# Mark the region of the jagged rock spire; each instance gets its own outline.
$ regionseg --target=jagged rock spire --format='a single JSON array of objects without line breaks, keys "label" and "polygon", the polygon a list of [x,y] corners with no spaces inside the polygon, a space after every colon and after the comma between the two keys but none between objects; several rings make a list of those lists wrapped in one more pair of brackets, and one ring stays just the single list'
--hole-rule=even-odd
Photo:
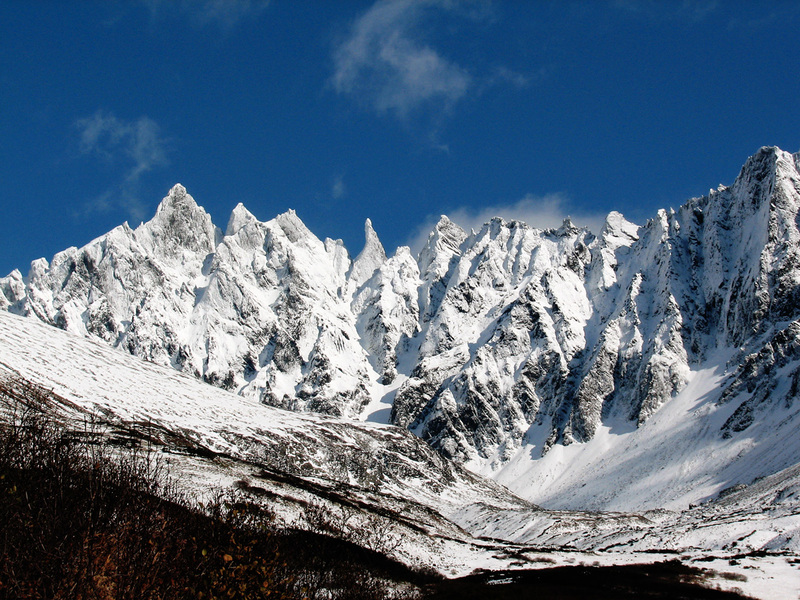
[{"label": "jagged rock spire", "polygon": [[257,220],[255,216],[241,203],[238,203],[237,205],[231,213],[226,227],[225,234],[227,236],[233,235],[243,227],[249,223]]},{"label": "jagged rock spire", "polygon": [[152,220],[138,227],[136,235],[143,245],[153,249],[160,248],[162,252],[173,258],[180,258],[184,261],[190,259],[185,253],[201,255],[201,260],[209,253],[213,252],[219,234],[205,210],[198,205],[183,185],[177,183],[159,205]]},{"label": "jagged rock spire", "polygon": [[354,293],[359,288],[369,279],[378,268],[386,262],[387,258],[384,248],[377,235],[372,225],[371,219],[367,218],[364,225],[365,235],[365,246],[354,261],[348,277],[347,289],[350,294]]}]

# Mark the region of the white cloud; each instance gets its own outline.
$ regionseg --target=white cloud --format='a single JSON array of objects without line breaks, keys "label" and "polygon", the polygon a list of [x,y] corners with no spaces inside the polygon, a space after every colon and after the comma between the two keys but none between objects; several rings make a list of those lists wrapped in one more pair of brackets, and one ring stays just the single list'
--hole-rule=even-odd
[{"label": "white cloud", "polygon": [[[448,215],[450,219],[468,230],[473,229],[477,230],[494,217],[500,217],[507,221],[515,220],[524,222],[531,226],[539,229],[556,228],[560,226],[568,215],[576,225],[583,226],[595,225],[598,220],[597,215],[585,214],[570,214],[569,201],[563,196],[556,193],[538,197],[528,193],[521,199],[513,203],[482,207],[478,210],[471,208],[460,208]],[[599,219],[601,227],[604,220],[604,216]]]},{"label": "white cloud", "polygon": [[447,109],[465,95],[473,84],[473,78],[467,70],[445,57],[422,39],[420,25],[432,9],[452,10],[454,3],[434,0],[380,0],[354,22],[349,36],[334,49],[334,73],[331,81],[337,92],[350,95],[381,113],[391,112],[402,119],[418,108],[432,105],[439,109]]},{"label": "white cloud", "polygon": [[142,218],[143,206],[137,197],[137,191],[140,178],[146,173],[156,168],[168,164],[167,153],[167,141],[163,138],[156,122],[144,115],[135,121],[128,121],[117,118],[114,114],[98,110],[93,115],[77,120],[75,126],[79,134],[79,146],[82,153],[99,157],[113,165],[118,165],[124,171],[119,185],[95,198],[86,208],[90,210],[106,211],[118,205],[127,210],[130,215],[137,218]]},{"label": "white cloud", "polygon": [[343,175],[337,175],[334,179],[331,186],[331,195],[334,200],[342,199],[346,194],[346,189],[343,178]]},{"label": "white cloud", "polygon": [[[483,225],[495,217],[500,217],[507,221],[517,220],[539,229],[556,228],[561,226],[565,218],[569,216],[573,223],[579,227],[584,226],[594,233],[599,232],[605,221],[606,215],[582,210],[570,210],[570,203],[564,196],[557,194],[538,196],[528,194],[516,202],[480,207],[462,207],[448,213],[447,217],[469,232],[472,230],[479,231]],[[423,224],[412,235],[408,244],[415,254],[423,247],[439,216],[429,216]]]},{"label": "white cloud", "polygon": [[246,18],[256,16],[269,6],[270,0],[142,0],[154,17],[159,17],[165,14],[176,12],[189,17],[194,24],[201,27],[212,24],[217,24],[227,31]]}]

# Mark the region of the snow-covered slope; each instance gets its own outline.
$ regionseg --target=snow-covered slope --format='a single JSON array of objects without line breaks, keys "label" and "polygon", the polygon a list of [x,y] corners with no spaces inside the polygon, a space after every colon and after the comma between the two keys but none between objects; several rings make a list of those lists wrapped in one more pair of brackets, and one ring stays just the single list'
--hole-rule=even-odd
[{"label": "snow-covered slope", "polygon": [[794,444],[795,400],[800,390],[800,156],[765,147],[747,160],[734,184],[664,211],[640,228],[613,212],[596,235],[566,220],[559,229],[543,230],[495,218],[478,231],[466,232],[443,216],[416,260],[405,247],[388,257],[369,221],[364,249],[353,261],[340,241],[318,240],[291,211],[263,224],[239,204],[223,233],[179,184],[171,190],[152,220],[134,230],[124,224],[86,246],[33,262],[27,277],[16,271],[0,280],[0,306],[76,333],[99,337],[113,346],[272,406],[391,422],[409,428],[445,456],[505,483],[528,498],[553,506],[629,509],[687,505],[732,485],[772,474],[800,462],[800,445]]},{"label": "snow-covered slope", "polygon": [[659,508],[682,510],[716,496],[721,490],[754,481],[800,463],[800,403],[783,401],[760,414],[746,432],[726,436],[724,426],[739,407],[749,401],[747,392],[735,400],[721,402],[722,391],[730,388],[729,380],[736,380],[737,369],[725,365],[730,352],[714,357],[690,374],[688,385],[638,428],[623,419],[608,420],[598,428],[595,436],[585,443],[554,447],[543,457],[533,460],[525,447],[495,472],[487,465],[483,470],[517,493],[544,506],[574,509],[639,511]]},{"label": "snow-covered slope", "polygon": [[166,367],[149,363],[114,350],[103,343],[0,311],[0,420],[7,418],[7,390],[34,386],[52,399],[54,409],[76,435],[89,436],[96,443],[106,440],[163,451],[171,474],[188,497],[202,500],[232,487],[254,502],[265,502],[282,525],[302,524],[302,515],[308,506],[327,507],[347,522],[347,531],[358,533],[357,542],[387,552],[409,564],[433,568],[447,575],[464,575],[476,569],[540,568],[578,563],[615,564],[656,562],[680,556],[683,562],[720,571],[715,584],[735,584],[758,598],[795,598],[800,590],[800,578],[793,563],[800,547],[800,487],[797,466],[745,486],[734,486],[720,498],[679,513],[661,510],[632,514],[542,510],[514,496],[499,486],[454,466],[402,428],[277,409],[202,383]]},{"label": "snow-covered slope", "polygon": [[0,311],[0,379],[30,382],[66,400],[62,408],[80,409],[78,416],[95,415],[108,424],[123,428],[138,425],[146,430],[170,432],[169,441],[178,438],[196,454],[233,458],[253,465],[269,466],[284,474],[391,497],[410,501],[444,514],[467,503],[482,502],[506,508],[534,508],[493,482],[472,474],[440,456],[412,434],[398,427],[273,408],[209,385],[165,367],[119,353],[94,340],[59,331],[45,325]]},{"label": "snow-covered slope", "polygon": [[[774,536],[761,542],[773,550],[799,550],[800,486],[796,477],[800,464],[752,484],[733,486],[718,498],[677,514],[661,510],[636,514],[544,510],[524,501],[493,482],[473,474],[444,459],[413,435],[399,427],[277,409],[208,385],[170,369],[117,352],[94,340],[55,330],[43,324],[0,312],[0,379],[6,388],[25,381],[60,398],[60,411],[84,431],[89,423],[158,443],[178,458],[180,479],[185,478],[184,461],[194,457],[206,460],[205,474],[193,485],[201,498],[234,482],[230,472],[252,474],[262,468],[340,493],[342,497],[383,507],[405,502],[404,512],[394,518],[417,519],[417,525],[435,525],[430,533],[458,532],[448,518],[473,533],[541,547],[599,550],[626,537],[641,541],[636,548],[645,551],[668,548],[660,544],[668,535],[674,538],[669,548],[721,549],[723,545],[715,536],[695,536],[688,542],[684,539],[692,524],[704,520],[706,529],[721,515],[729,520],[733,513],[758,515]],[[787,521],[784,525],[772,522],[778,517]]]}]

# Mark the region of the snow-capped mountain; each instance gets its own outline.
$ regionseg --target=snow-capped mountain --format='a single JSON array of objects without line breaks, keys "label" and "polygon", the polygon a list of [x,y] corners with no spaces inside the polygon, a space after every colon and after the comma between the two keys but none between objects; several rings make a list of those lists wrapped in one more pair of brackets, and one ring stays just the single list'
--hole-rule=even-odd
[{"label": "snow-capped mountain", "polygon": [[135,355],[200,377],[206,381],[277,406],[324,413],[355,415],[369,400],[370,366],[346,298],[347,289],[369,266],[369,253],[352,263],[341,243],[318,240],[291,210],[264,224],[256,220],[241,204],[234,209],[224,233],[213,225],[210,218],[181,185],[176,185],[158,208],[155,218],[133,230],[126,223],[80,249],[70,248],[56,255],[49,264],[44,260],[34,261],[27,279],[15,272],[3,280],[4,301],[12,312],[31,315],[69,331],[97,336]]},{"label": "snow-capped mountain", "polygon": [[[792,323],[800,316],[800,259],[797,218],[800,195],[799,157],[766,147],[746,163],[734,185],[692,200],[677,211],[665,211],[639,229],[612,212],[598,237],[567,222],[557,231],[539,231],[518,223],[491,222],[462,242],[447,271],[437,282],[443,296],[435,315],[422,327],[419,365],[434,359],[438,368],[418,369],[398,392],[394,413],[421,426],[421,434],[448,455],[465,460],[480,458],[502,461],[527,441],[545,452],[555,444],[590,440],[604,421],[616,418],[641,424],[688,383],[691,369],[719,348],[739,348],[733,362],[745,361],[730,392],[753,383],[757,353],[767,345],[790,344],[796,339]],[[744,417],[726,424],[726,431],[747,426]]]},{"label": "snow-capped mountain", "polygon": [[[604,455],[597,444],[621,450],[653,433],[667,445],[678,440],[681,418],[695,424],[680,435],[707,441],[695,451],[722,443],[719,469],[748,457],[730,450],[768,421],[787,433],[800,387],[800,155],[764,147],[746,162],[734,184],[689,201],[677,210],[662,210],[641,228],[612,212],[596,235],[566,220],[560,228],[545,230],[497,218],[469,233],[442,216],[416,260],[405,247],[388,256],[368,220],[364,250],[353,260],[340,241],[317,239],[292,211],[262,223],[239,204],[222,232],[179,184],[172,189],[150,221],[132,230],[126,223],[85,246],[33,262],[27,277],[16,271],[0,280],[0,307],[77,333],[99,337],[113,346],[273,406],[390,422],[411,429],[445,456],[498,479],[537,502],[556,465],[565,470],[581,461],[586,475]],[[753,477],[766,476],[800,462],[798,447],[761,469],[746,471]],[[675,420],[655,419],[687,389],[704,389],[671,412]],[[671,502],[689,498],[675,491],[702,472],[690,468],[673,482]],[[700,385],[698,373],[716,373],[711,387]],[[707,485],[709,494],[729,485],[730,479]],[[574,493],[579,483],[561,481],[564,494]],[[590,456],[572,448],[594,448]]]}]

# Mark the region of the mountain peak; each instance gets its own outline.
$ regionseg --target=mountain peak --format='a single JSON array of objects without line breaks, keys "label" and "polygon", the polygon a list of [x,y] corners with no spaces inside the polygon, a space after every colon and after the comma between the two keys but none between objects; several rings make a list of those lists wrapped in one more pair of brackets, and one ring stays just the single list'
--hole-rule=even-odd
[{"label": "mountain peak", "polygon": [[199,208],[191,195],[189,195],[185,187],[182,184],[178,183],[171,188],[166,197],[163,198],[156,211],[156,216],[165,213],[185,213],[189,214],[194,212]]},{"label": "mountain peak", "polygon": [[288,209],[287,211],[278,215],[275,220],[286,236],[292,243],[296,243],[302,240],[317,240],[316,236],[307,228],[294,209]]},{"label": "mountain peak", "polygon": [[782,151],[778,148],[774,146],[763,146],[753,155],[747,159],[742,168],[739,177],[747,176],[751,174],[759,181],[771,175],[774,171],[775,165]]},{"label": "mountain peak", "polygon": [[215,245],[217,232],[207,212],[198,205],[182,184],[175,184],[158,206],[155,216],[136,230],[141,242],[149,236],[153,242],[144,242],[148,247],[151,243],[163,248],[167,255],[177,257],[185,250],[198,253],[210,253]]},{"label": "mountain peak", "polygon": [[448,256],[459,253],[459,248],[469,235],[459,226],[443,214],[429,235],[425,244],[419,253],[418,258],[420,272],[425,272],[433,263],[437,262],[437,257],[446,255]]},{"label": "mountain peak", "polygon": [[170,196],[178,197],[182,197],[187,195],[187,191],[185,187],[180,183],[176,183],[170,190],[168,194]]},{"label": "mountain peak", "polygon": [[574,224],[570,216],[566,216],[568,217],[564,218],[562,224],[557,231],[557,234],[561,236],[569,235],[573,235],[579,232],[579,229]]},{"label": "mountain peak", "polygon": [[438,242],[440,240],[447,245],[456,248],[466,239],[467,233],[463,228],[451,220],[447,216],[442,215],[429,236],[429,244],[432,239]]},{"label": "mountain peak", "polygon": [[638,240],[638,234],[639,226],[629,221],[618,211],[611,211],[607,216],[604,224],[600,233],[605,240],[614,239],[622,241],[626,241],[625,245],[628,245],[634,241]]},{"label": "mountain peak", "polygon": [[365,243],[364,247],[354,261],[348,279],[348,290],[354,292],[369,279],[380,266],[386,262],[387,258],[384,248],[373,228],[371,220],[367,218],[364,225],[365,235]]},{"label": "mountain peak", "polygon": [[438,230],[446,229],[453,224],[451,220],[445,215],[441,215],[435,226],[435,229]]},{"label": "mountain peak", "polygon": [[364,225],[365,237],[365,245],[359,256],[363,255],[366,252],[374,255],[385,260],[386,256],[384,248],[378,237],[378,236],[373,227],[371,219],[367,218]]},{"label": "mountain peak", "polygon": [[763,146],[755,154],[746,160],[731,189],[731,195],[723,197],[733,202],[728,209],[737,212],[748,214],[761,210],[769,211],[777,188],[784,181],[790,189],[796,187],[792,181],[798,177],[798,166],[795,156],[774,146]]},{"label": "mountain peak", "polygon": [[225,231],[226,236],[234,235],[238,231],[249,223],[257,220],[255,216],[240,202],[232,211]]}]

